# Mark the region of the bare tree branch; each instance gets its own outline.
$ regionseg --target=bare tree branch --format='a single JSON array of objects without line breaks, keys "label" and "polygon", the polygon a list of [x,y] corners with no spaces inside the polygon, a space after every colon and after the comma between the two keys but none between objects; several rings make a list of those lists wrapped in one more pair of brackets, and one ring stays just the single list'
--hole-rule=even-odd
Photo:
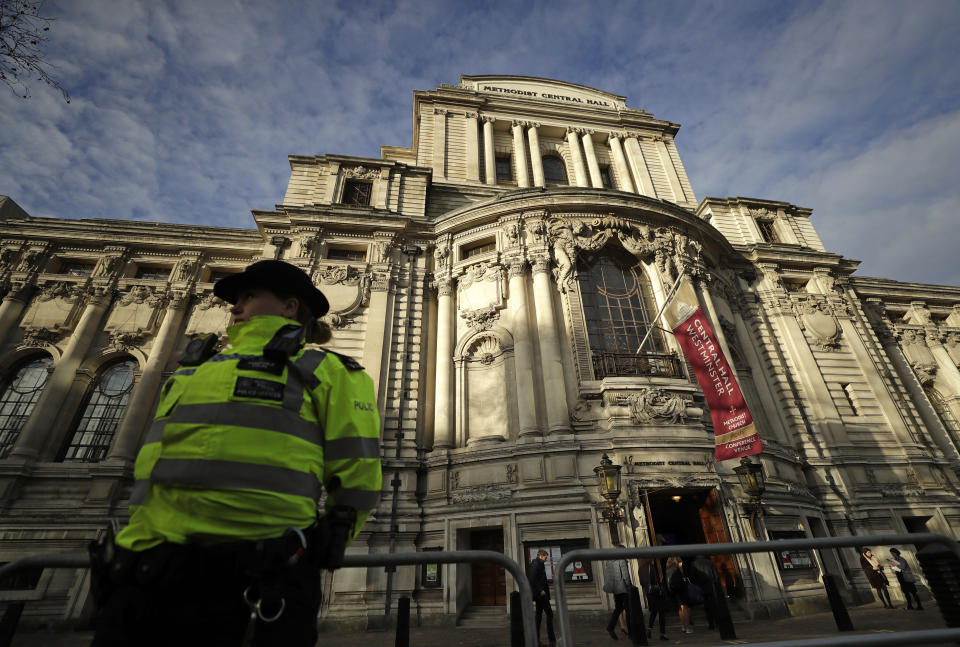
[{"label": "bare tree branch", "polygon": [[30,98],[29,81],[35,80],[43,82],[59,91],[67,103],[71,102],[69,94],[49,72],[54,66],[44,60],[42,48],[48,39],[47,34],[54,19],[40,15],[42,0],[0,0],[0,80],[19,96],[26,98]]}]

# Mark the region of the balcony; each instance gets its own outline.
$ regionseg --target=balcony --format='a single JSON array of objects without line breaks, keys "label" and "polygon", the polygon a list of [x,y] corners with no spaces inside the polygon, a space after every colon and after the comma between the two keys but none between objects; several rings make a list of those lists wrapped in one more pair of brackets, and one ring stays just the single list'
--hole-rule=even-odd
[{"label": "balcony", "polygon": [[594,376],[598,380],[607,377],[630,377],[635,376],[650,377],[685,378],[682,364],[675,353],[644,353],[640,354],[608,352],[593,352],[592,357]]}]

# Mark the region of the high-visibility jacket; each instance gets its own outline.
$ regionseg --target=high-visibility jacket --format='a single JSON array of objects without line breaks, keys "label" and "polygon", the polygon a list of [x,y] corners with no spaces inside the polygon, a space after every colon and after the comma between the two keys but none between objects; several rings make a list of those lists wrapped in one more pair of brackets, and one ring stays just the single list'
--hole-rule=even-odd
[{"label": "high-visibility jacket", "polygon": [[289,358],[300,370],[284,365],[280,374],[262,355],[264,347],[282,326],[297,323],[279,316],[259,316],[227,328],[232,346],[199,366],[179,368],[164,384],[158,410],[135,463],[130,524],[117,535],[117,545],[134,551],[145,550],[163,542],[208,544],[279,537],[292,526],[304,528],[316,521],[317,502],[326,488],[326,508],[344,504],[358,511],[352,541],[379,500],[382,478],[379,453],[379,421],[372,380],[353,359],[327,351],[301,349]]}]

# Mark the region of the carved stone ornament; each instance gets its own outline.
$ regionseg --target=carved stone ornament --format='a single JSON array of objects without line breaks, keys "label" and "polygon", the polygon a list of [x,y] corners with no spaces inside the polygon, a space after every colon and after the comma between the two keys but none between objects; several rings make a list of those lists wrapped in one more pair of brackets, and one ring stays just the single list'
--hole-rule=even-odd
[{"label": "carved stone ornament", "polygon": [[474,340],[466,350],[466,355],[472,360],[479,361],[481,364],[488,365],[492,364],[502,353],[502,348],[499,340],[495,335],[487,333]]},{"label": "carved stone ornament", "polygon": [[924,488],[917,485],[901,484],[888,484],[880,487],[880,493],[882,497],[887,498],[919,497],[924,495]]},{"label": "carved stone ornament", "polygon": [[451,296],[454,291],[454,280],[450,277],[438,277],[431,284],[434,289],[436,289],[439,296]]},{"label": "carved stone ornament", "polygon": [[501,266],[495,262],[477,263],[467,266],[464,274],[459,281],[459,287],[463,289],[467,288],[479,281],[497,281],[503,278],[503,270]]},{"label": "carved stone ornament", "polygon": [[937,371],[937,365],[933,363],[918,361],[916,362],[911,362],[911,367],[915,373],[921,385],[925,387],[929,385],[934,381]]},{"label": "carved stone ornament", "polygon": [[212,291],[202,295],[197,302],[195,307],[199,310],[208,310],[214,307],[222,308],[229,307],[227,303],[218,297],[215,296]]},{"label": "carved stone ornament", "polygon": [[921,302],[912,302],[909,308],[900,321],[906,323],[921,326],[927,326],[931,324],[931,313],[927,308],[925,303]]},{"label": "carved stone ornament", "polygon": [[73,302],[85,292],[80,284],[58,281],[53,281],[45,284],[36,297],[38,301],[45,302],[57,298]]},{"label": "carved stone ornament", "polygon": [[355,166],[341,169],[345,178],[360,179],[378,179],[380,176],[380,169],[376,168],[369,168],[362,166]]},{"label": "carved stone ornament", "polygon": [[579,400],[571,412],[570,417],[571,421],[578,422],[585,422],[593,420],[592,411],[592,402],[585,400]]},{"label": "carved stone ornament", "polygon": [[768,220],[772,220],[776,214],[772,214],[765,208],[759,208],[757,209],[748,209],[748,215],[755,219]]},{"label": "carved stone ornament", "polygon": [[172,273],[173,280],[179,282],[184,282],[193,280],[200,265],[198,258],[181,258],[177,263]]},{"label": "carved stone ornament", "polygon": [[512,222],[510,223],[506,223],[503,227],[503,232],[509,246],[517,246],[520,241],[520,225],[516,222]]},{"label": "carved stone ornament", "polygon": [[784,480],[783,484],[788,494],[805,499],[809,501],[816,501],[817,499],[815,495],[805,485],[795,481],[788,480]]},{"label": "carved stone ornament", "polygon": [[318,269],[315,273],[312,282],[328,285],[342,284],[351,286],[358,285],[361,281],[361,275],[356,269],[348,265],[327,265]]},{"label": "carved stone ornament", "polygon": [[448,267],[450,252],[450,247],[448,243],[437,244],[434,254],[436,266],[438,269]]},{"label": "carved stone ornament", "polygon": [[510,463],[506,465],[506,474],[507,482],[512,483],[517,483],[518,477],[518,469],[516,463]]},{"label": "carved stone ornament", "polygon": [[579,251],[598,251],[611,240],[618,240],[624,248],[643,262],[654,263],[664,277],[674,281],[682,271],[694,277],[703,277],[702,244],[677,230],[665,227],[654,228],[610,215],[590,220],[551,218],[548,222],[548,236],[557,265],[556,278],[561,291],[569,290],[575,277],[576,256]]},{"label": "carved stone ornament", "polygon": [[816,349],[822,351],[836,350],[840,347],[838,341],[841,335],[841,331],[838,322],[830,312],[829,306],[824,302],[813,297],[809,297],[796,302],[797,315],[802,327],[810,333],[810,344]]},{"label": "carved stone ornament", "polygon": [[35,269],[43,258],[45,254],[44,250],[38,249],[29,249],[23,254],[17,267],[17,271],[22,272],[28,272]]},{"label": "carved stone ornament", "polygon": [[112,332],[109,337],[110,346],[115,349],[121,351],[128,351],[137,348],[144,340],[145,335],[144,331],[138,329],[134,331],[123,331],[117,330]]},{"label": "carved stone ornament", "polygon": [[110,256],[101,256],[92,274],[95,277],[110,277],[119,271],[126,263],[126,259],[125,255],[112,255]]},{"label": "carved stone ornament", "polygon": [[153,307],[161,306],[164,300],[164,294],[156,292],[150,288],[145,286],[133,286],[119,298],[119,304],[123,306],[134,304],[146,304]]},{"label": "carved stone ornament", "polygon": [[373,242],[373,257],[372,262],[377,263],[385,263],[389,261],[389,257],[392,250],[398,247],[397,241],[393,240],[378,239]]},{"label": "carved stone ornament", "polygon": [[501,501],[512,498],[513,494],[512,490],[501,485],[485,485],[465,488],[453,494],[452,499],[453,503],[459,504],[489,502]]},{"label": "carved stone ornament", "polygon": [[649,423],[659,419],[665,420],[672,424],[679,423],[683,418],[692,417],[693,412],[697,410],[689,406],[690,402],[680,395],[668,393],[660,389],[652,388],[642,388],[637,392],[623,396],[626,404],[630,409],[633,420],[638,424]]},{"label": "carved stone ornament", "polygon": [[43,347],[47,345],[54,345],[64,336],[62,331],[46,328],[30,328],[24,330],[22,340],[20,344],[21,347]]},{"label": "carved stone ornament", "polygon": [[14,266],[15,259],[16,259],[20,252],[19,247],[5,247],[0,250],[0,272],[5,272]]},{"label": "carved stone ornament", "polygon": [[489,330],[499,318],[499,308],[495,305],[477,310],[469,311],[461,311],[460,315],[474,331]]}]

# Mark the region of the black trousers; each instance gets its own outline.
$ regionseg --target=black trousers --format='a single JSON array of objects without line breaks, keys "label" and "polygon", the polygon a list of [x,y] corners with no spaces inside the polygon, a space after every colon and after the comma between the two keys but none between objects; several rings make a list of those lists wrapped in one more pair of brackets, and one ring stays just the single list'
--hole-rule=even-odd
[{"label": "black trousers", "polygon": [[542,616],[546,614],[547,634],[549,642],[556,642],[556,640],[553,623],[553,612],[551,607],[549,598],[545,595],[536,594],[535,599],[537,640],[539,641]]},{"label": "black trousers", "polygon": [[[244,592],[255,579],[236,554],[180,547],[171,550],[165,545],[140,554],[119,549],[120,567],[112,568],[110,580],[102,585],[93,647],[116,647],[132,645],[143,647],[202,644],[206,647],[235,647],[241,644],[252,612],[244,598]],[[319,571],[306,562],[254,587],[248,597],[264,600],[263,616],[271,617],[280,609],[274,599],[259,588],[274,589],[282,599],[283,612],[275,622],[256,621],[253,644],[257,646],[313,647],[317,640],[316,624],[321,598]]]},{"label": "black trousers", "polygon": [[628,602],[628,593],[618,593],[614,595],[615,607],[607,624],[607,631],[615,630],[620,614],[627,608]]},{"label": "black trousers", "polygon": [[923,608],[919,598],[916,586],[914,583],[907,582],[904,580],[902,572],[898,572],[896,575],[901,589],[905,596],[908,609],[913,608],[911,600],[911,595],[916,602],[917,608]]},{"label": "black trousers", "polygon": [[666,621],[665,617],[666,607],[666,601],[661,595],[648,595],[648,604],[650,616],[649,623],[649,629],[653,628],[655,619],[659,616],[659,627],[661,635],[665,635],[665,627]]}]

